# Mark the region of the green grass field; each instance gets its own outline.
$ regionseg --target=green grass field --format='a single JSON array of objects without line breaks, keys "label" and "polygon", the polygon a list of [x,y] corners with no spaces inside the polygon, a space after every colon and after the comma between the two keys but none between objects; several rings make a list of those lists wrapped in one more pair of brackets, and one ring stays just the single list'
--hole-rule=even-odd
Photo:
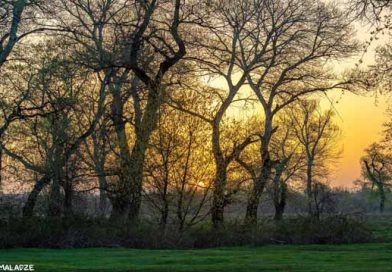
[{"label": "green grass field", "polygon": [[229,248],[198,250],[145,250],[123,249],[106,249],[102,248],[88,249],[64,249],[60,250],[38,249],[13,249],[0,251],[0,264],[11,264],[30,263],[35,265],[35,271],[168,271],[172,272],[179,271],[308,271],[392,271],[392,243],[382,244],[358,244],[333,246],[329,245],[283,246],[276,246]]}]

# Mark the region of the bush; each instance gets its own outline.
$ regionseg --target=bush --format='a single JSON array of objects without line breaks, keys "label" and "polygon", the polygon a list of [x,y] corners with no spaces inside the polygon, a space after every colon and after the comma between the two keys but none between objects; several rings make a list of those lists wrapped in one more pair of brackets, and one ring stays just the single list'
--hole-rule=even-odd
[{"label": "bush", "polygon": [[364,221],[356,217],[336,215],[317,220],[307,217],[299,217],[286,219],[278,222],[268,219],[261,220],[257,226],[250,227],[235,221],[226,223],[222,228],[215,230],[210,224],[205,223],[182,232],[178,231],[175,225],[168,225],[165,231],[148,222],[142,222],[138,224],[117,224],[105,219],[75,217],[58,219],[38,218],[23,219],[19,218],[13,219],[3,222],[0,227],[0,248],[18,247],[80,248],[85,247],[121,247],[144,248],[202,248],[224,246],[259,245],[275,243],[284,244],[329,243],[341,243],[368,242],[374,240],[372,234]]},{"label": "bush", "polygon": [[348,243],[369,242],[374,240],[372,233],[364,220],[358,217],[343,215],[333,215],[321,219],[317,219],[312,217],[300,217],[288,219],[278,223],[274,234],[275,240],[282,241],[285,243],[305,244],[310,243],[324,244],[326,243],[331,244]]}]

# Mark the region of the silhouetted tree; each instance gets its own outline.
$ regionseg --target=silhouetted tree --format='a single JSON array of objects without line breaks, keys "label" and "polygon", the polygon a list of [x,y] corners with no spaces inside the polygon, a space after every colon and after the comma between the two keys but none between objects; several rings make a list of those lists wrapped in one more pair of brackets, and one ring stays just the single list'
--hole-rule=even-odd
[{"label": "silhouetted tree", "polygon": [[376,186],[380,199],[379,210],[381,214],[384,210],[386,196],[386,192],[391,185],[391,169],[392,157],[385,152],[385,146],[374,142],[371,146],[366,149],[366,154],[361,160],[362,167],[362,171],[364,178],[368,180],[371,184],[372,189]]},{"label": "silhouetted tree", "polygon": [[306,100],[298,102],[298,108],[293,108],[291,112],[296,136],[304,151],[306,160],[306,190],[308,210],[310,215],[315,215],[315,197],[314,192],[315,186],[315,179],[319,178],[319,182],[327,177],[327,171],[328,163],[332,160],[336,160],[339,154],[339,151],[336,146],[336,140],[339,135],[340,131],[333,119],[334,113],[332,109],[323,112],[320,107],[317,101],[312,100],[307,102]]}]

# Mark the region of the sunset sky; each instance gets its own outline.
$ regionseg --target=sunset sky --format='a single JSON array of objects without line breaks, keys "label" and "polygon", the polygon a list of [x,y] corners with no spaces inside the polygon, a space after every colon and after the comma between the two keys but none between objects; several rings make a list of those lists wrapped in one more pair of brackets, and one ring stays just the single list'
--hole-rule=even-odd
[{"label": "sunset sky", "polygon": [[330,93],[330,98],[334,98],[340,102],[334,104],[338,114],[336,121],[341,126],[342,134],[339,143],[342,145],[343,151],[341,158],[336,165],[336,169],[334,174],[331,178],[331,184],[336,186],[353,187],[352,181],[360,177],[361,173],[359,161],[363,154],[364,149],[371,143],[381,138],[382,126],[386,119],[386,114],[387,104],[384,98],[379,98],[377,104],[374,96],[361,96],[350,93],[346,93],[342,96],[340,92]]},{"label": "sunset sky", "polygon": [[[328,108],[332,106],[336,111],[336,121],[339,125],[341,129],[341,135],[338,141],[338,148],[342,150],[341,157],[336,163],[330,177],[330,184],[333,186],[352,188],[354,180],[361,178],[360,158],[364,155],[364,149],[382,137],[383,124],[387,119],[386,111],[388,107],[388,99],[379,95],[378,98],[373,91],[366,94],[356,94],[348,92],[344,93],[336,90],[328,92],[328,98],[321,98],[321,103],[322,107]],[[372,43],[366,54],[362,56],[356,56],[350,59],[343,60],[339,63],[334,63],[331,68],[338,74],[355,67],[361,58],[363,62],[361,65],[363,68],[374,63],[374,53],[376,47],[386,42],[386,37],[379,37],[378,41]],[[368,27],[356,24],[357,39],[363,42],[370,38],[370,31]],[[233,115],[240,118],[253,113],[244,112],[243,108],[233,105],[229,112]],[[225,88],[226,84],[224,79],[217,78],[208,83],[216,87]],[[245,92],[253,93],[249,87],[245,87]]]},{"label": "sunset sky", "polygon": [[[340,125],[342,132],[340,142],[343,148],[343,152],[340,160],[337,164],[336,170],[333,177],[331,177],[331,184],[336,186],[353,187],[352,181],[361,177],[361,171],[359,161],[362,156],[366,147],[382,137],[383,124],[387,119],[386,111],[390,103],[389,98],[380,96],[376,97],[374,92],[367,95],[358,95],[346,92],[343,96],[340,92],[336,92],[329,93],[330,100],[335,101],[339,103],[334,103],[338,116],[336,120]],[[381,35],[378,40],[372,43],[368,51],[362,58],[363,62],[362,66],[365,67],[374,63],[374,52],[376,47],[386,42],[387,38]],[[357,56],[350,60],[346,60],[335,65],[334,69],[339,72],[352,68],[359,60],[362,56]],[[356,24],[357,34],[357,39],[363,42],[369,40],[370,36],[370,31],[369,26],[364,26]],[[323,103],[330,104],[327,99]]]}]

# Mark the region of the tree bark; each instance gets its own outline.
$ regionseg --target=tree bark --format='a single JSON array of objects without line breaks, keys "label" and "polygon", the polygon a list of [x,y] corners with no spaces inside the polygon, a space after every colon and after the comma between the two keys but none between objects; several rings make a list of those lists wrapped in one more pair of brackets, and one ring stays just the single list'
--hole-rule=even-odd
[{"label": "tree bark", "polygon": [[52,185],[50,194],[49,205],[49,209],[48,213],[50,217],[57,217],[61,216],[61,200],[60,181],[60,177],[58,174],[54,174],[54,176],[52,179]]},{"label": "tree bark", "polygon": [[116,196],[115,197],[111,197],[112,210],[110,215],[110,219],[111,221],[120,222],[125,222],[126,220],[126,215],[128,214],[129,208],[129,203],[126,202],[123,198]]},{"label": "tree bark", "polygon": [[163,208],[162,212],[161,213],[160,226],[162,231],[164,232],[166,228],[168,218],[169,210],[169,206],[167,201],[164,201]]},{"label": "tree bark", "polygon": [[220,123],[222,119],[224,113],[230,104],[231,99],[227,99],[216,116],[216,117],[213,123],[212,146],[216,169],[214,181],[213,200],[211,212],[211,217],[214,228],[219,228],[223,225],[224,219],[225,193],[225,189],[227,181],[227,169],[228,163],[221,149],[220,142]]},{"label": "tree bark", "polygon": [[5,62],[6,62],[8,57],[11,53],[14,47],[18,40],[18,31],[21,19],[22,19],[22,15],[26,6],[26,0],[17,0],[14,4],[13,11],[13,15],[9,32],[8,39],[7,44],[6,42],[5,48],[2,43],[1,45],[0,52],[0,70],[2,66]]},{"label": "tree bark", "polygon": [[66,216],[72,216],[73,212],[73,208],[72,204],[73,194],[72,181],[70,180],[66,180],[63,187],[64,191],[64,212]]},{"label": "tree bark", "polygon": [[99,214],[101,217],[105,217],[106,216],[107,206],[107,202],[108,198],[106,190],[107,186],[106,178],[101,176],[98,177],[99,185],[100,189],[99,190]]},{"label": "tree bark", "polygon": [[308,214],[311,216],[315,215],[314,214],[313,207],[313,185],[312,178],[313,180],[312,173],[312,169],[313,163],[311,159],[308,159],[306,175],[306,189],[308,210]]},{"label": "tree bark", "polygon": [[[123,115],[123,106],[116,104],[112,107],[112,116],[115,110],[113,118],[120,150],[120,169],[119,182],[115,198],[120,198],[113,207],[112,212],[112,218],[127,219],[131,221],[138,220],[141,205],[142,183],[143,176],[145,155],[148,143],[152,133],[156,127],[159,117],[159,109],[162,103],[165,92],[160,86],[155,87],[151,87],[145,111],[139,125],[136,126],[136,141],[130,154],[127,140]],[[125,205],[125,207],[121,207],[118,205]],[[119,98],[114,97],[117,101]],[[125,214],[120,214],[124,212]]]},{"label": "tree bark", "polygon": [[23,217],[29,217],[33,216],[34,208],[39,195],[43,188],[50,183],[50,179],[48,176],[44,175],[43,177],[36,182],[31,192],[30,192],[27,200],[23,207],[22,211]]},{"label": "tree bark", "polygon": [[218,162],[216,166],[216,176],[214,181],[213,202],[211,213],[212,221],[214,228],[219,228],[223,225],[224,221],[225,196],[225,190],[227,179],[227,169],[226,163],[222,162]]},{"label": "tree bark", "polygon": [[283,217],[284,210],[286,205],[286,201],[287,185],[283,179],[282,181],[282,175],[288,160],[284,160],[280,162],[279,162],[275,168],[275,174],[273,182],[274,188],[273,190],[274,194],[273,198],[274,202],[275,212],[274,219],[278,221],[282,219]]},{"label": "tree bark", "polygon": [[270,159],[269,146],[272,136],[274,132],[272,125],[273,115],[268,111],[265,112],[266,116],[265,119],[264,132],[261,143],[260,147],[261,161],[262,161],[261,168],[261,172],[258,178],[254,181],[254,185],[250,194],[248,200],[245,218],[245,224],[249,224],[253,225],[257,224],[257,217],[258,209],[260,198],[270,177],[272,168],[272,163]]},{"label": "tree bark", "polygon": [[278,221],[283,219],[283,216],[286,204],[287,192],[287,188],[286,184],[282,183],[280,189],[280,198],[278,201],[274,203],[275,207],[275,212],[274,219]]},{"label": "tree bark", "polygon": [[119,183],[116,189],[116,194],[112,200],[112,206],[111,219],[120,221],[125,220],[126,214],[130,208],[128,207],[129,203],[126,203],[126,185],[132,182],[129,169],[127,169],[131,166],[130,149],[126,133],[125,126],[124,107],[124,103],[121,96],[121,85],[116,85],[111,88],[112,97],[111,112],[111,117],[114,127],[116,133],[117,141],[117,145],[119,149],[120,156],[119,157]]},{"label": "tree bark", "polygon": [[379,186],[380,196],[380,201],[379,210],[382,215],[383,211],[384,213],[385,201],[386,198],[384,189],[382,185]]},{"label": "tree bark", "polygon": [[131,161],[130,174],[131,182],[129,185],[129,207],[128,218],[131,222],[139,220],[140,209],[141,205],[142,188],[142,184],[144,168],[145,152],[146,154],[147,144],[149,139],[152,131],[149,131],[142,140],[137,140],[133,149],[131,156]]}]

